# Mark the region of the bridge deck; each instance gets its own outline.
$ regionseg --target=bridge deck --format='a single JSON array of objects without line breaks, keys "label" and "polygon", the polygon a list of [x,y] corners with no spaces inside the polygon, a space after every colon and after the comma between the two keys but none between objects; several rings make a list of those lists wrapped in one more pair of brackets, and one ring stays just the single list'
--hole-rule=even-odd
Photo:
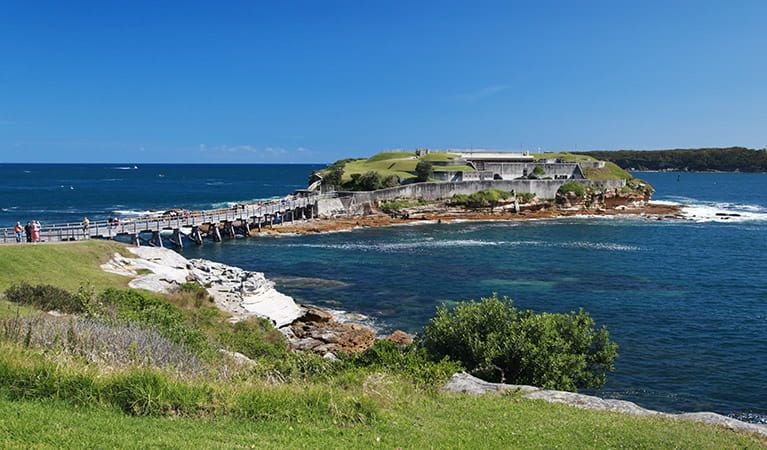
[{"label": "bridge deck", "polygon": [[[86,228],[81,224],[41,224],[40,242],[52,242],[71,241],[92,238],[112,239],[121,235],[136,235],[146,232],[160,232],[166,230],[178,230],[212,224],[233,223],[231,222],[266,223],[267,218],[283,217],[287,214],[293,219],[291,212],[316,206],[317,196],[293,198],[237,205],[230,208],[198,211],[184,211],[172,214],[162,214],[122,219],[117,226],[106,221],[94,221]],[[13,228],[0,228],[0,243],[16,243],[16,236]]]}]

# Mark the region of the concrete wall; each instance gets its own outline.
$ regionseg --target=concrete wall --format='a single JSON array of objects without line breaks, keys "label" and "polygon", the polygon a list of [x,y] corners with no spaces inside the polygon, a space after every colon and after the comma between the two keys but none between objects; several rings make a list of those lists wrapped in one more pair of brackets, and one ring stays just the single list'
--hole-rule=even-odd
[{"label": "concrete wall", "polygon": [[542,167],[545,172],[544,177],[576,178],[580,178],[580,171],[577,170],[578,163],[548,163],[542,162],[526,163],[522,162],[518,163],[496,162],[479,162],[474,163],[479,171],[490,171],[501,176],[502,180],[512,180],[525,177],[533,173],[534,169],[538,166]]},{"label": "concrete wall", "polygon": [[[463,194],[468,195],[481,190],[490,189],[497,189],[519,193],[527,192],[534,193],[541,199],[554,199],[558,188],[569,180],[499,180],[497,181],[470,181],[441,183],[437,182],[417,183],[392,188],[366,192],[352,192],[338,193],[339,198],[333,199],[321,199],[318,204],[320,216],[326,216],[338,211],[339,205],[343,205],[348,213],[361,213],[366,206],[377,202],[402,198],[420,199],[428,201],[449,198],[456,194]],[[603,189],[610,188],[620,188],[626,185],[624,180],[608,180],[604,181],[586,180],[577,180],[582,184]]]}]

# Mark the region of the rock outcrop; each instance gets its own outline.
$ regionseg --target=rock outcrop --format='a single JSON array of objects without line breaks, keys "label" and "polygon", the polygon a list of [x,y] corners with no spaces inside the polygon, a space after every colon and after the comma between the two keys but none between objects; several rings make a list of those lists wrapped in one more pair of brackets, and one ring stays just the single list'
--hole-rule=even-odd
[{"label": "rock outcrop", "polygon": [[455,373],[442,389],[448,392],[482,394],[496,394],[503,391],[519,391],[523,398],[541,400],[553,403],[560,403],[584,409],[615,412],[637,416],[655,416],[671,418],[682,420],[691,420],[724,427],[738,431],[749,432],[767,436],[767,425],[754,424],[741,421],[733,418],[710,412],[704,412],[673,414],[646,409],[632,402],[613,399],[605,399],[598,397],[569,392],[552,390],[546,390],[531,386],[521,385],[515,385],[487,382],[466,373]]},{"label": "rock outcrop", "polygon": [[330,353],[337,354],[341,352],[358,352],[363,351],[373,345],[376,340],[376,335],[371,329],[361,325],[350,323],[341,323],[330,317],[319,316],[313,312],[292,323],[290,327],[290,333],[292,334],[291,347],[297,350],[310,350],[322,353]]},{"label": "rock outcrop", "polygon": [[254,316],[268,318],[288,339],[292,348],[299,350],[310,350],[325,354],[362,351],[370,347],[377,339],[373,330],[362,325],[338,322],[331,313],[315,306],[299,305],[290,297],[276,290],[274,283],[259,272],[254,272],[202,259],[189,260],[172,250],[153,247],[137,247],[127,249],[137,257],[128,257],[116,253],[110,261],[102,265],[102,270],[134,278],[128,283],[130,287],[164,293],[171,293],[186,282],[193,282],[205,287],[217,307],[231,314],[231,320],[235,322]]}]

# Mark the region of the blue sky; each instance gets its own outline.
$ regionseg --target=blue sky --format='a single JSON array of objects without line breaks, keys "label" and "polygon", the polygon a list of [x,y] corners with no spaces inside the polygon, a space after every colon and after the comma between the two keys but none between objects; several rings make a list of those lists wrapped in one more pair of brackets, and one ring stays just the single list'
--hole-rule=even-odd
[{"label": "blue sky", "polygon": [[309,1],[305,2],[33,2],[0,2],[0,162],[324,162],[396,148],[468,148],[568,150],[745,145],[767,147],[767,5],[766,1],[616,1],[446,2]]}]

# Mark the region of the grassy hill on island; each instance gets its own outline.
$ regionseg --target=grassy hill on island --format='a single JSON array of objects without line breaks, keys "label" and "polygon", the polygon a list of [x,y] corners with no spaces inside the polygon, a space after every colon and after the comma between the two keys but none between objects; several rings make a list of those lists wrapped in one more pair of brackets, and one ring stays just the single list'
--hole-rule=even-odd
[{"label": "grassy hill on island", "polygon": [[[395,186],[416,181],[418,174],[417,168],[420,162],[428,162],[432,174],[427,181],[439,181],[446,178],[439,174],[476,171],[473,167],[462,161],[459,155],[447,151],[433,152],[420,156],[414,152],[398,151],[395,152],[381,152],[368,158],[339,160],[318,172],[325,182],[344,190],[371,190]],[[619,179],[632,179],[631,175],[612,162],[607,162],[604,168],[583,167],[583,171],[585,178],[596,180]],[[542,153],[533,155],[536,160],[555,159],[570,162],[593,162],[599,160],[592,156],[569,153]]]},{"label": "grassy hill on island", "polygon": [[[60,448],[64,447],[177,448],[202,447],[231,448],[484,448],[763,448],[765,441],[755,436],[693,422],[592,411],[523,398],[517,393],[481,396],[445,393],[439,388],[460,365],[454,361],[426,360],[422,351],[382,344],[362,353],[330,360],[317,355],[288,351],[280,334],[261,321],[236,325],[206,299],[204,290],[183,287],[179,292],[165,295],[126,289],[126,278],[105,274],[98,268],[112,253],[125,251],[118,243],[95,241],[64,244],[0,246],[0,288],[8,295],[21,280],[52,285],[43,292],[46,302],[56,302],[56,292],[77,312],[58,318],[36,309],[43,299],[34,297],[19,305],[20,291],[0,301],[0,444],[4,448]],[[252,358],[252,363],[236,364],[217,349],[242,352]],[[114,339],[133,339],[135,343],[104,352],[105,343]],[[40,342],[42,334],[51,338]]]}]

